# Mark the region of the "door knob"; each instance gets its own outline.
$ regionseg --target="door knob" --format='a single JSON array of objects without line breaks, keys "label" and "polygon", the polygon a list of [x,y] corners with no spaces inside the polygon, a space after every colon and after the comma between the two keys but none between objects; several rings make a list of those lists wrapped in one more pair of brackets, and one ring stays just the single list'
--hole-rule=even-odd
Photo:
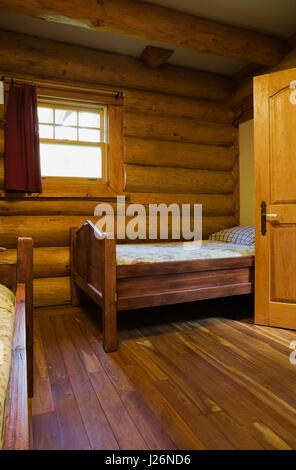
[{"label": "door knob", "polygon": [[275,219],[278,217],[278,214],[272,213],[266,213],[267,206],[265,201],[262,201],[261,206],[261,233],[264,237],[266,234],[267,229],[266,226],[266,219],[267,217]]},{"label": "door knob", "polygon": [[265,214],[266,218],[267,217],[275,218],[278,217],[278,214],[270,213],[272,214]]}]

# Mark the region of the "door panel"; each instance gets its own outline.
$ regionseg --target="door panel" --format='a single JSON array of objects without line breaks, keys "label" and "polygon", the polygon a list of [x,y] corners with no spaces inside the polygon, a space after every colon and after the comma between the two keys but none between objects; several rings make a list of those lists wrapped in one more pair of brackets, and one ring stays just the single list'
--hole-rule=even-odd
[{"label": "door panel", "polygon": [[[256,249],[255,272],[255,322],[259,324],[296,329],[296,105],[291,97],[293,91],[290,87],[290,83],[296,80],[296,69],[289,70],[254,78],[255,122],[255,175],[256,207]],[[261,233],[261,212],[260,208],[262,200],[266,202],[266,214],[276,214],[276,218],[267,215],[266,220],[267,231],[265,235]]]},{"label": "door panel", "polygon": [[271,204],[281,203],[296,202],[296,167],[295,160],[296,138],[296,114],[295,109],[296,105],[293,105],[290,100],[291,91],[290,87],[280,91],[270,99],[270,153],[271,175]]},{"label": "door panel", "polygon": [[279,303],[273,302],[270,304],[269,321],[269,325],[271,326],[290,329],[295,331],[296,327],[295,325],[296,323],[296,310],[286,303]]},{"label": "door panel", "polygon": [[273,224],[270,228],[271,249],[270,252],[271,280],[271,292],[270,301],[296,303],[296,256],[291,256],[296,246],[296,224]]}]

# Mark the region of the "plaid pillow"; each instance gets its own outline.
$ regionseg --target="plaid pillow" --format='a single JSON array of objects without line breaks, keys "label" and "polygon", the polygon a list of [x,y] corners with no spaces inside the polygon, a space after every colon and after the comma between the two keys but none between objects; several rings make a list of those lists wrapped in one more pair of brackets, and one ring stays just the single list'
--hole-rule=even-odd
[{"label": "plaid pillow", "polygon": [[237,244],[242,245],[254,245],[255,241],[255,230],[254,226],[238,226],[222,230],[213,234],[209,238],[209,240],[213,240]]}]

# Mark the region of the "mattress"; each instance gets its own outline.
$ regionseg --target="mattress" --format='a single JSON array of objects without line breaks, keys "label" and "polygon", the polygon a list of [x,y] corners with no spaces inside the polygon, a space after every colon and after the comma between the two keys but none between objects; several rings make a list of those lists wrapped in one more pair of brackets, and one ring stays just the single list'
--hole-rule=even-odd
[{"label": "mattress", "polygon": [[246,256],[253,256],[255,252],[254,246],[246,245],[242,245],[208,240],[202,242],[201,245],[194,242],[190,242],[139,244],[116,245],[116,251],[117,265],[129,265],[143,263],[156,263],[173,261],[198,260],[207,259],[232,258]]},{"label": "mattress", "polygon": [[2,448],[3,442],[4,420],[6,399],[9,379],[11,360],[11,350],[13,334],[14,322],[15,298],[14,294],[4,286],[0,284],[0,449]]}]

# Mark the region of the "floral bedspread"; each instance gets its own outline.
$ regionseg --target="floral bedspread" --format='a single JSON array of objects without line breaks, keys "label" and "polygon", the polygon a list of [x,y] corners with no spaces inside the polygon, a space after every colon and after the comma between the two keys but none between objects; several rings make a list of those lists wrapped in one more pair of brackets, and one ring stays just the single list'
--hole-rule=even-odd
[{"label": "floral bedspread", "polygon": [[193,242],[189,242],[141,244],[135,244],[117,245],[116,249],[117,265],[128,265],[142,263],[155,263],[173,261],[193,260],[215,258],[229,258],[254,255],[255,250],[254,246],[242,245],[207,240],[202,242],[201,246]]},{"label": "floral bedspread", "polygon": [[4,420],[5,404],[10,371],[11,357],[11,348],[13,333],[14,320],[15,298],[14,294],[4,286],[0,284],[0,449],[2,448],[3,442]]}]

